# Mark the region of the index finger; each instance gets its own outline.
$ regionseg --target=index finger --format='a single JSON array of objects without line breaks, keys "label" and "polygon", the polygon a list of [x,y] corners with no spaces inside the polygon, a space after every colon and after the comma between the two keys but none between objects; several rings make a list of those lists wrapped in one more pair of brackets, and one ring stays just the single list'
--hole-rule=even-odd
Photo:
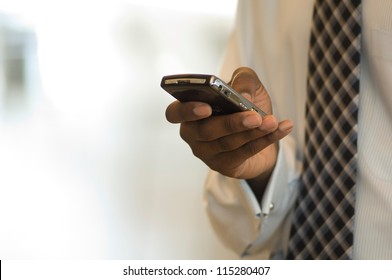
[{"label": "index finger", "polygon": [[212,110],[210,105],[206,103],[200,102],[181,102],[176,100],[170,104],[166,109],[165,114],[167,120],[172,123],[181,123],[190,121],[194,121],[210,117],[212,114]]}]

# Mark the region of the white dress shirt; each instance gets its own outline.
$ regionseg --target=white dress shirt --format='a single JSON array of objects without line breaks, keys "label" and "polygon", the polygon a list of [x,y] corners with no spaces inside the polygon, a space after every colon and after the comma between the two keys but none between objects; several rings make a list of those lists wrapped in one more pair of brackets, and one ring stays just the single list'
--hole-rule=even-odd
[{"label": "white dress shirt", "polygon": [[[294,123],[294,131],[280,143],[278,161],[263,198],[261,202],[257,201],[246,182],[226,177],[211,171],[207,178],[205,189],[205,205],[213,228],[224,244],[243,257],[260,258],[283,258],[286,250],[290,228],[290,217],[295,199],[303,153],[307,63],[307,55],[313,6],[313,0],[239,0],[236,24],[223,64],[222,76],[228,80],[233,70],[240,66],[248,66],[255,70],[271,96],[274,108],[274,114],[280,119],[291,119]],[[362,43],[358,137],[358,175],[356,189],[354,241],[354,259],[392,259],[392,0],[362,0]]]}]

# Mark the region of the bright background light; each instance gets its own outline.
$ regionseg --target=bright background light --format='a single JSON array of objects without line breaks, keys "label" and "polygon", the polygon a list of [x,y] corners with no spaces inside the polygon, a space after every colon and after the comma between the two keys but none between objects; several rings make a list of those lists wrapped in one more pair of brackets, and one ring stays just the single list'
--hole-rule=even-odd
[{"label": "bright background light", "polygon": [[[161,76],[168,74],[187,72],[218,73],[222,53],[233,24],[236,4],[234,0],[207,1],[115,0],[95,1],[89,0],[37,1],[3,0],[0,9],[0,25],[9,28],[10,33],[0,26],[0,199],[0,258],[9,259],[24,258],[163,259],[228,259],[236,257],[222,247],[214,235],[205,215],[202,203],[202,188],[207,169],[192,153],[178,135],[178,126],[167,123],[164,117],[165,108],[173,99],[159,87]],[[22,47],[21,55],[24,72],[21,76],[23,86],[11,89],[6,70],[14,65],[6,51],[4,38],[12,40],[19,37]],[[20,37],[9,36],[15,33]],[[16,49],[10,48],[12,54]]]}]

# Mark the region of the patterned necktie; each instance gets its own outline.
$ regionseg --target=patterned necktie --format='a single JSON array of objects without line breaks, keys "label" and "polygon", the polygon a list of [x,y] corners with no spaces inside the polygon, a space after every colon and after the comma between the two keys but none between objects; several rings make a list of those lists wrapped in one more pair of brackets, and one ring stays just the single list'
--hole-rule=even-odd
[{"label": "patterned necktie", "polygon": [[361,0],[316,0],[313,17],[313,22],[309,54],[308,95],[306,106],[306,113],[304,163],[298,199],[295,210],[289,245],[288,254],[288,259],[348,259],[352,258],[354,202],[355,202],[354,188],[356,176],[357,125],[359,91],[360,33],[361,7]]}]

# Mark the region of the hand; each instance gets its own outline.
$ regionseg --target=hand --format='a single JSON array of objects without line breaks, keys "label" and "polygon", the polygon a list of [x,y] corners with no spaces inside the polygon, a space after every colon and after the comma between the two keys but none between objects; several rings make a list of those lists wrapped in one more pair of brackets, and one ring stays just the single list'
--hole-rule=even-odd
[{"label": "hand", "polygon": [[291,132],[293,126],[291,121],[287,120],[279,122],[272,114],[272,107],[270,98],[254,71],[248,68],[240,68],[235,71],[229,84],[237,91],[243,95],[261,109],[266,112],[267,116],[262,117],[254,111],[248,111],[220,116],[211,116],[212,112],[211,108],[208,104],[200,102],[190,102],[182,103],[175,101],[166,108],[166,117],[169,122],[176,123],[181,123],[180,134],[183,140],[189,144],[195,156],[199,158],[212,169],[226,176],[247,180],[259,184],[263,181],[268,180],[276,162],[278,147],[277,142]]}]

